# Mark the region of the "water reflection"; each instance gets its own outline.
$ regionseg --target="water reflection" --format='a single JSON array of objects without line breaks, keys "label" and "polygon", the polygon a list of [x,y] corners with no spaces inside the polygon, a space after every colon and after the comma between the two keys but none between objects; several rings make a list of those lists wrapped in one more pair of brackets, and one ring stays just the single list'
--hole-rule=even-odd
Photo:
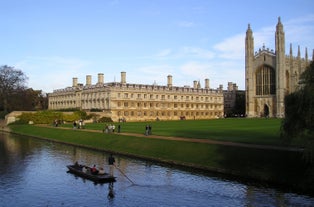
[{"label": "water reflection", "polygon": [[82,164],[102,166],[109,172],[107,161],[109,154],[81,148],[5,134],[0,134],[0,193],[2,201],[1,206],[113,206],[202,206],[272,206],[314,206],[314,198],[307,196],[281,192],[275,189],[259,187],[215,177],[208,176],[195,172],[189,172],[152,163],[116,156],[116,163],[117,167],[114,172],[118,181],[114,183],[98,184],[67,173],[66,165],[71,164],[77,161]]},{"label": "water reflection", "polygon": [[108,190],[109,188],[108,192],[108,196],[107,196],[109,200],[114,198],[115,197],[113,187],[114,187],[114,183],[112,182],[108,184]]}]

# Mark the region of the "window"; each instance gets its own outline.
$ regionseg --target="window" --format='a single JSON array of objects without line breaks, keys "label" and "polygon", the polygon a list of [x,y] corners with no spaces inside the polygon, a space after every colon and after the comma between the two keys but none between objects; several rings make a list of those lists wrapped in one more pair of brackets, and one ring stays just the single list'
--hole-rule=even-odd
[{"label": "window", "polygon": [[264,65],[257,70],[256,75],[256,95],[268,95],[275,94],[275,74],[274,69]]}]

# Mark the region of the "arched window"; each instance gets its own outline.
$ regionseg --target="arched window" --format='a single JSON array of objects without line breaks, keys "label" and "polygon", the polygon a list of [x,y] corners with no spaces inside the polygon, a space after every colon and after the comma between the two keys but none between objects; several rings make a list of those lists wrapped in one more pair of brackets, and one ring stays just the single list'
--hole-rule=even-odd
[{"label": "arched window", "polygon": [[276,81],[275,80],[275,74],[274,69],[268,66],[264,65],[257,70],[256,75],[256,95],[270,95],[275,94]]}]

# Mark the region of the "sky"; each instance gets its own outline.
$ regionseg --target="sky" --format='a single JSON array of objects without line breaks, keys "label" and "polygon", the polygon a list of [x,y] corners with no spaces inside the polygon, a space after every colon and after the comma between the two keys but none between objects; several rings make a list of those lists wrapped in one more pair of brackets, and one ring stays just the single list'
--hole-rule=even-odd
[{"label": "sky", "polygon": [[253,32],[254,40],[254,51],[264,46],[275,50],[275,29],[279,16],[284,27],[286,48],[286,54],[289,53],[290,44],[292,44],[293,54],[297,55],[298,45],[301,50],[301,57],[305,57],[305,48],[307,48],[309,58],[312,59],[314,46],[314,0],[289,0],[281,1],[265,0],[261,1],[247,0],[222,0],[218,1],[210,0],[0,0],[0,65],[7,65],[23,71],[28,78],[27,87],[49,93],[56,89],[60,89],[72,86],[72,78],[77,77],[79,83],[86,84],[86,75],[91,75],[93,84],[98,83],[97,73],[104,73],[104,82],[120,81],[120,75],[122,71],[126,72],[126,83],[167,85],[167,76],[171,74],[174,86],[193,85],[194,80],[200,81],[202,88],[207,77],[210,81],[210,88],[217,89],[221,83],[226,90],[228,82],[236,83],[242,91],[245,87],[245,34],[249,23]]}]

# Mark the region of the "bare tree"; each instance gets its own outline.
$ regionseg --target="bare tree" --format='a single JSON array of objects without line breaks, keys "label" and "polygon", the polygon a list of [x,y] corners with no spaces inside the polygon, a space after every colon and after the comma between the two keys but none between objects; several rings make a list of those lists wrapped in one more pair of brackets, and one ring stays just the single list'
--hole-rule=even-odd
[{"label": "bare tree", "polygon": [[13,67],[5,65],[1,66],[0,67],[0,105],[2,108],[4,112],[8,112],[9,107],[8,105],[8,101],[9,99],[16,91],[25,89],[26,82],[28,78],[22,71]]}]

